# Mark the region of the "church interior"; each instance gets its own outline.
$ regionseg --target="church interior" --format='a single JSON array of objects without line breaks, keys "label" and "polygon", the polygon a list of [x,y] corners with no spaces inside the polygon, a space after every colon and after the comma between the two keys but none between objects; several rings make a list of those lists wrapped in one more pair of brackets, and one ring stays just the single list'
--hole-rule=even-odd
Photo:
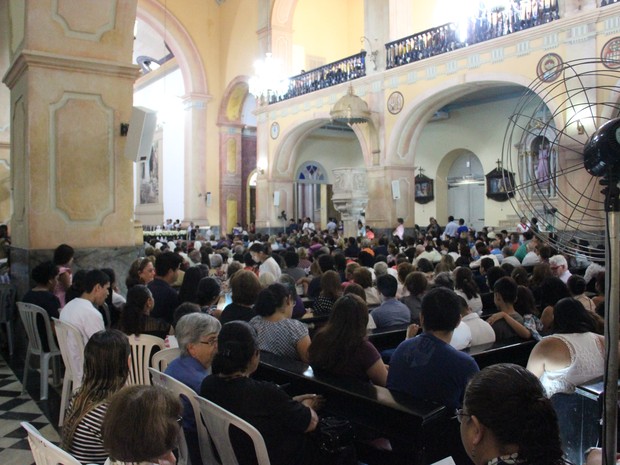
[{"label": "church interior", "polygon": [[[390,233],[401,217],[408,233],[436,218],[443,227],[451,214],[471,228],[513,232],[522,217],[537,217],[542,232],[602,245],[605,216],[598,182],[582,166],[584,145],[604,121],[618,117],[620,101],[620,2],[601,0],[96,0],[0,0],[0,223],[8,225],[11,238],[11,281],[22,295],[30,286],[29,274],[62,243],[72,244],[81,267],[111,267],[122,277],[136,257],[143,255],[145,232],[161,231],[167,219],[179,219],[182,230],[191,225],[216,236],[230,234],[236,226],[272,235],[285,231],[290,219],[309,219],[324,230],[331,218],[341,222],[344,237],[357,235],[359,221],[379,233]],[[0,452],[0,463],[31,463],[27,453],[17,461],[1,458],[12,445]],[[586,76],[577,83],[566,77],[576,68]],[[577,104],[570,107],[563,95],[576,95]],[[22,435],[15,448],[26,449]]]}]

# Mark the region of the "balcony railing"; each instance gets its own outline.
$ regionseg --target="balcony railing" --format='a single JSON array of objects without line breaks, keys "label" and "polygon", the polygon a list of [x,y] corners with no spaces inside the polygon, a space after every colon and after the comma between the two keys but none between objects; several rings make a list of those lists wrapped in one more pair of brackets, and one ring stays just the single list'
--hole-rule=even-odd
[{"label": "balcony railing", "polygon": [[558,0],[524,0],[512,1],[510,7],[505,9],[481,10],[476,18],[470,18],[467,30],[467,45],[482,42],[541,25],[559,19]]},{"label": "balcony railing", "polygon": [[312,92],[356,79],[366,75],[366,63],[365,65],[366,51],[359,53],[343,59],[320,67],[289,78],[289,87],[287,92],[280,96],[270,95],[269,104],[303,95]]},{"label": "balcony railing", "polygon": [[448,52],[466,45],[458,41],[457,34],[457,27],[455,23],[448,23],[441,26],[429,29],[395,41],[386,44],[386,69],[389,69]]},{"label": "balcony railing", "polygon": [[[386,69],[398,67],[478,43],[490,40],[541,25],[559,19],[558,0],[513,0],[508,8],[497,8],[479,11],[476,17],[470,17],[468,22],[462,27],[455,23],[447,23],[386,44]],[[269,93],[268,103],[273,103],[292,98],[359,78],[366,75],[366,51],[360,53],[295,76],[289,79],[288,91],[283,94]],[[600,7],[619,2],[620,0],[601,0]]]}]

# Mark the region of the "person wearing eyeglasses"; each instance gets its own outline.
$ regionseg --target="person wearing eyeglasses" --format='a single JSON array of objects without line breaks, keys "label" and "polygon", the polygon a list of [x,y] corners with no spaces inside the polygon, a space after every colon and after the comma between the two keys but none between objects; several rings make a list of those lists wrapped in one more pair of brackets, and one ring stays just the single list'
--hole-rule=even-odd
[{"label": "person wearing eyeglasses", "polygon": [[572,273],[568,270],[568,264],[566,258],[562,255],[555,255],[549,258],[549,264],[553,275],[559,278],[566,284],[568,280]]},{"label": "person wearing eyeglasses", "polygon": [[515,464],[524,465],[562,465],[568,462],[563,459],[557,416],[538,379],[524,368],[513,364],[496,364],[485,368],[474,376],[468,384],[464,396],[463,408],[456,411],[456,417],[460,423],[460,432],[462,443],[467,454],[475,465],[484,465],[488,464],[501,465]]},{"label": "person wearing eyeglasses", "polygon": [[[165,373],[183,383],[199,394],[202,381],[211,373],[211,365],[217,351],[217,339],[221,326],[220,322],[212,316],[202,313],[190,313],[179,319],[175,328],[176,337],[182,354],[170,363],[165,371]],[[201,465],[202,463],[194,414],[191,404],[184,398],[183,428],[192,465]]]}]

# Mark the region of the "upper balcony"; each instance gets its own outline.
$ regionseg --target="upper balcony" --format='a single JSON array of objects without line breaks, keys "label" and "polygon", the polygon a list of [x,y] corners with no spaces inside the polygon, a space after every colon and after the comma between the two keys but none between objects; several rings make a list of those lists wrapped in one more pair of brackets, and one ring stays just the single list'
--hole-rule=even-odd
[{"label": "upper balcony", "polygon": [[[546,24],[560,18],[557,0],[540,0],[528,1],[515,0],[507,7],[498,7],[491,10],[480,10],[476,17],[470,17],[465,24],[447,23],[385,44],[386,70],[409,64],[514,33]],[[288,86],[284,86],[285,91],[278,93],[270,91],[265,103],[270,104],[293,98],[319,90],[366,76],[368,61],[372,62],[376,68],[376,52],[362,52],[298,75],[288,79]],[[600,7],[617,2],[614,0],[601,0]]]}]

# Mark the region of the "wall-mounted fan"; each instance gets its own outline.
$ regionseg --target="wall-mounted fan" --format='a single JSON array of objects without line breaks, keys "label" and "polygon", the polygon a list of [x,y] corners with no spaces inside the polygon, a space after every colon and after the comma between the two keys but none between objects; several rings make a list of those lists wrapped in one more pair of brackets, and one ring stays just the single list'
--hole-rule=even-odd
[{"label": "wall-mounted fan", "polygon": [[606,326],[607,362],[605,379],[606,403],[604,427],[604,446],[607,463],[615,463],[617,415],[617,398],[618,360],[617,356],[620,270],[618,213],[619,209],[620,150],[620,69],[615,62],[607,62],[597,59],[583,59],[556,65],[533,82],[518,103],[509,121],[504,140],[502,162],[507,171],[515,172],[514,196],[510,201],[518,215],[538,218],[541,238],[552,241],[556,249],[568,255],[583,254],[590,258],[601,257],[595,245],[604,245],[606,269]]}]

